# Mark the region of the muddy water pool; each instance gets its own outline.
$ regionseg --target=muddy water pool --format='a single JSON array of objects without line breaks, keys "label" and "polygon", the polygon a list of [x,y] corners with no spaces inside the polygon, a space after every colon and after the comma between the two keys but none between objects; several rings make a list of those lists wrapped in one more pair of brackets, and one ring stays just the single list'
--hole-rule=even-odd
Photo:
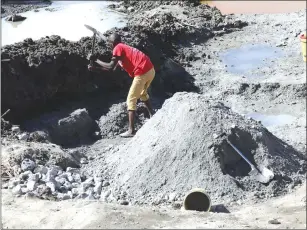
[{"label": "muddy water pool", "polygon": [[108,10],[106,6],[114,2],[106,1],[56,1],[47,7],[38,9],[37,13],[34,10],[19,14],[27,18],[23,21],[19,22],[8,22],[1,18],[1,36],[2,46],[19,42],[27,38],[31,38],[35,40],[45,36],[58,35],[68,40],[77,41],[82,37],[87,36],[92,36],[92,32],[85,28],[83,24],[87,24],[95,28],[101,32],[103,32],[114,27],[122,27],[126,25],[126,20],[124,16]]}]

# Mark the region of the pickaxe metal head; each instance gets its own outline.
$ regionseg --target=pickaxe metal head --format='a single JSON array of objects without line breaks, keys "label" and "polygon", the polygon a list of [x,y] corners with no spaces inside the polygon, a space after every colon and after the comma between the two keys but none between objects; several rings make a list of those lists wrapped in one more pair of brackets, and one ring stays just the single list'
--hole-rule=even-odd
[{"label": "pickaxe metal head", "polygon": [[102,40],[107,41],[107,38],[101,33],[94,28],[88,25],[85,25],[86,28],[93,32],[93,33],[98,35]]}]

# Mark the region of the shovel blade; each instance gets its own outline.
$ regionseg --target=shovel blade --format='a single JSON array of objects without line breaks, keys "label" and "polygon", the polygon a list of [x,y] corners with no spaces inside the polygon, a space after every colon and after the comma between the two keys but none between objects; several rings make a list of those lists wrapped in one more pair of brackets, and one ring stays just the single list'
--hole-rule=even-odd
[{"label": "shovel blade", "polygon": [[270,170],[267,168],[263,166],[258,166],[259,172],[256,168],[252,169],[250,173],[249,173],[252,178],[253,176],[253,178],[261,183],[266,184],[270,182],[274,177],[274,173]]}]

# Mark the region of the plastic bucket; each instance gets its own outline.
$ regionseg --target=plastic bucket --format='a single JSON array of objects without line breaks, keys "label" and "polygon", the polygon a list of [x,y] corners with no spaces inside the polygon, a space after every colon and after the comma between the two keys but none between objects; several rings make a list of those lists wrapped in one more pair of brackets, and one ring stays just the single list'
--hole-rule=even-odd
[{"label": "plastic bucket", "polygon": [[303,59],[306,63],[306,32],[305,32],[301,34],[300,35],[299,37],[300,39],[302,49]]},{"label": "plastic bucket", "polygon": [[206,194],[204,190],[199,188],[195,188],[197,189],[192,189],[185,197],[183,203],[183,209],[186,210],[201,211],[206,212],[210,211],[211,207],[211,201],[210,197]]}]

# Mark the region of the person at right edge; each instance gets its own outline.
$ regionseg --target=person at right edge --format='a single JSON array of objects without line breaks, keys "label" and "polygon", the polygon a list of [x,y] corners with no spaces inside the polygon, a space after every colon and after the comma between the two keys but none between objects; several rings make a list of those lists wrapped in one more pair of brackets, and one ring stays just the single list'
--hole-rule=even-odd
[{"label": "person at right edge", "polygon": [[103,62],[97,59],[95,55],[90,55],[88,59],[95,61],[99,66],[88,65],[88,69],[91,71],[104,70],[110,71],[115,69],[118,63],[133,79],[133,81],[129,91],[127,99],[127,103],[129,122],[129,130],[119,135],[122,137],[132,137],[136,134],[134,125],[135,117],[135,113],[137,106],[137,100],[139,99],[143,101],[149,113],[150,117],[152,117],[154,113],[150,102],[148,93],[147,91],[150,85],[154,78],[155,74],[155,70],[153,65],[149,57],[139,50],[133,47],[127,45],[121,42],[121,38],[118,34],[114,33],[108,39],[108,43],[113,49],[113,55],[110,63]]}]

